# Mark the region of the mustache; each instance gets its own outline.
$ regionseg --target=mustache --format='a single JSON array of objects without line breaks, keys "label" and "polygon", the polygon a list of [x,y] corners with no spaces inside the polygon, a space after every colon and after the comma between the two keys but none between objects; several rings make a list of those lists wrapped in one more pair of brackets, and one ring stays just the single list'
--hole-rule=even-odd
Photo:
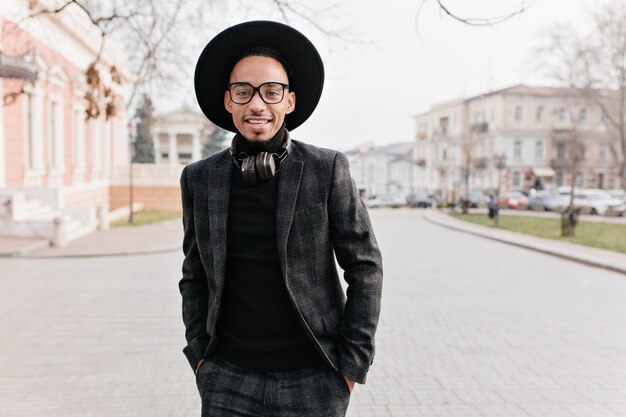
[{"label": "mustache", "polygon": [[273,117],[269,114],[267,114],[260,112],[258,113],[254,112],[250,112],[243,115],[244,118],[249,117],[258,117],[271,118]]}]

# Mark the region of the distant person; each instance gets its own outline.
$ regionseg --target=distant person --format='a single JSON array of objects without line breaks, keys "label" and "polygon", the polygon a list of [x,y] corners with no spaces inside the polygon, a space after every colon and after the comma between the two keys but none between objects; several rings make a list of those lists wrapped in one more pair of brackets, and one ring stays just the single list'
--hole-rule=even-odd
[{"label": "distant person", "polygon": [[[355,381],[363,384],[374,356],[374,339],[381,305],[382,259],[366,209],[350,176],[347,158],[341,153],[292,140],[290,131],[301,125],[313,113],[322,93],[324,70],[322,60],[312,43],[297,30],[277,22],[254,21],[227,28],[210,41],[198,59],[195,76],[196,95],[202,111],[215,125],[235,133],[231,148],[185,167],[181,177],[184,229],[182,278],[179,283],[187,344],[183,351],[195,373],[202,404],[202,416],[344,416]],[[347,298],[343,291],[335,264],[335,255],[348,285]]]}]

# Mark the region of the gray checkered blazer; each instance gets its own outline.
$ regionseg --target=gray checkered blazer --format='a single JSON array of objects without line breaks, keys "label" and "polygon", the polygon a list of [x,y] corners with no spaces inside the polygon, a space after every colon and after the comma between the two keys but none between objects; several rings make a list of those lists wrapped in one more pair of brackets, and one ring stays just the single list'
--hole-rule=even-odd
[{"label": "gray checkered blazer", "polygon": [[[316,147],[297,141],[292,141],[291,152],[281,165],[278,184],[277,237],[279,260],[286,287],[306,334],[324,359],[339,373],[363,384],[374,356],[374,337],[380,312],[382,283],[382,259],[366,209],[351,178],[347,159],[342,153]],[[186,166],[181,175],[184,232],[182,278],[179,283],[187,344],[183,351],[194,370],[201,358],[210,355],[216,347],[216,325],[225,278],[227,221],[232,161],[228,150]],[[346,298],[340,283],[334,257],[344,271],[344,278],[348,285]]]}]

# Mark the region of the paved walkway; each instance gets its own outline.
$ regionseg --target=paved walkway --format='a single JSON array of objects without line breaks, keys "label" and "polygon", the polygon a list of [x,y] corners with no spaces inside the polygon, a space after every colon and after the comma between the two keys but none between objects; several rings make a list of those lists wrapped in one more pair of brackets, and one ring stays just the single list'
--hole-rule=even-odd
[{"label": "paved walkway", "polygon": [[[180,250],[182,242],[182,223],[180,218],[159,223],[142,226],[113,228],[106,231],[98,231],[82,238],[72,241],[64,248],[48,246],[46,240],[4,237],[0,237],[0,256],[55,257],[82,257],[128,255]],[[486,227],[459,220],[447,215],[443,210],[416,210],[428,220],[439,225],[541,252],[598,267],[626,274],[626,254],[564,242]],[[521,214],[511,210],[505,214],[518,215]],[[623,222],[624,218],[612,219],[613,222]],[[547,214],[528,212],[532,215],[544,216]]]},{"label": "paved walkway", "polygon": [[[372,218],[384,259],[385,277],[381,318],[377,339],[377,353],[366,385],[355,388],[347,417],[626,417],[626,278],[621,274],[445,228],[424,220],[425,210],[372,210]],[[184,334],[177,286],[183,254],[178,250],[160,253],[126,256],[60,258],[1,257],[0,262],[0,417],[142,417],[147,416],[198,417],[200,404],[192,372],[183,356]]]},{"label": "paved walkway", "polygon": [[38,239],[27,239],[7,237],[0,237],[0,256],[56,257],[78,257],[127,255],[177,250],[181,248],[183,228],[181,218],[158,223],[132,227],[119,227],[104,231],[98,231],[86,236],[69,242],[68,246],[62,248],[49,246],[46,240]]},{"label": "paved walkway", "polygon": [[460,220],[450,216],[445,211],[427,210],[424,213],[425,218],[434,223],[457,230],[537,251],[593,266],[599,267],[626,274],[626,254],[614,251],[605,250],[566,242],[538,237],[520,233],[488,227]]}]

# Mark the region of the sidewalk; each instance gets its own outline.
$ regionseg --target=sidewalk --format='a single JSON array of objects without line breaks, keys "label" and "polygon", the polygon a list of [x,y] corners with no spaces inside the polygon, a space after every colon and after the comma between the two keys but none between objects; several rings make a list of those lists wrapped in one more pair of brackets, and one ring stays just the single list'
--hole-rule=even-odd
[{"label": "sidewalk", "polygon": [[560,257],[592,266],[603,268],[624,274],[626,274],[626,254],[618,252],[606,250],[549,239],[529,235],[510,231],[487,227],[464,221],[449,216],[446,212],[437,210],[429,210],[423,215],[427,220],[438,225],[521,247]]},{"label": "sidewalk", "polygon": [[183,228],[181,219],[174,219],[163,222],[141,226],[112,228],[105,231],[97,231],[86,236],[72,241],[65,248],[48,246],[48,241],[43,239],[31,239],[0,236],[0,256],[43,257],[84,257],[129,255],[147,253],[153,253],[178,250],[182,247]]}]

